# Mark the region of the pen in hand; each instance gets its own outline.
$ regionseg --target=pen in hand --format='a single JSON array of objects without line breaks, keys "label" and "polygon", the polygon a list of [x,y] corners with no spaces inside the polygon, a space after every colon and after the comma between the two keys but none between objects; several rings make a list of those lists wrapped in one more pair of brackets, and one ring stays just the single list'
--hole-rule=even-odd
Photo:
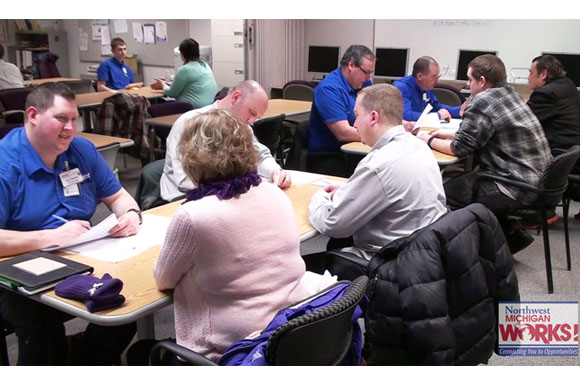
[{"label": "pen in hand", "polygon": [[71,220],[68,220],[64,218],[54,214],[51,216],[56,219],[65,223],[69,222]]}]

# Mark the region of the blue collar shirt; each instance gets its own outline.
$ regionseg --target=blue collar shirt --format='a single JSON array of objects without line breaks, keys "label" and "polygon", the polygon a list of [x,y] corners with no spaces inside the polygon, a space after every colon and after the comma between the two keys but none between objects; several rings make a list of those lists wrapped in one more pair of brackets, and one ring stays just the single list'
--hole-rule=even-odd
[{"label": "blue collar shirt", "polygon": [[[327,124],[339,121],[347,120],[352,127],[355,121],[354,110],[357,95],[359,90],[354,90],[347,81],[342,73],[341,69],[337,68],[326,76],[322,82],[315,87],[309,126],[309,143],[308,147],[310,151],[340,151],[341,144],[328,128]],[[363,84],[363,88],[372,84],[369,80]]]},{"label": "blue collar shirt", "polygon": [[130,67],[123,62],[118,61],[115,57],[113,57],[101,63],[97,71],[97,77],[99,81],[106,80],[106,87],[116,90],[124,89],[129,84],[135,82],[134,76]]},{"label": "blue collar shirt", "polygon": [[441,109],[447,109],[453,118],[460,118],[460,110],[461,106],[450,106],[440,103],[434,94],[433,90],[422,90],[413,75],[410,75],[399,79],[392,84],[398,88],[402,95],[404,104],[404,108],[403,119],[409,121],[417,121],[429,102],[433,108],[432,112],[437,112]]},{"label": "blue collar shirt", "polygon": [[[27,231],[58,228],[63,223],[51,216],[57,215],[66,219],[90,220],[100,199],[113,195],[121,189],[121,185],[91,142],[81,138],[74,138],[67,151],[57,157],[54,170],[47,167],[30,143],[23,127],[12,130],[0,143],[0,229],[20,231]],[[79,168],[81,175],[85,176],[85,180],[79,184],[80,195],[65,197],[62,183],[59,174],[66,170],[67,162],[69,169]]]}]

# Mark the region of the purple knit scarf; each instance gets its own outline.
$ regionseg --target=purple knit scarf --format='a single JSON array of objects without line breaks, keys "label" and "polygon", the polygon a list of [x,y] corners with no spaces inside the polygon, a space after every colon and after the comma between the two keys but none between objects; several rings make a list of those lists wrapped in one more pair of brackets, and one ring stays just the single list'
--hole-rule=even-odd
[{"label": "purple knit scarf", "polygon": [[219,200],[226,200],[238,196],[245,193],[253,186],[257,186],[261,183],[261,179],[256,170],[251,170],[243,176],[235,176],[229,179],[200,183],[197,188],[193,189],[187,193],[185,202],[197,200],[210,195],[216,195]]}]

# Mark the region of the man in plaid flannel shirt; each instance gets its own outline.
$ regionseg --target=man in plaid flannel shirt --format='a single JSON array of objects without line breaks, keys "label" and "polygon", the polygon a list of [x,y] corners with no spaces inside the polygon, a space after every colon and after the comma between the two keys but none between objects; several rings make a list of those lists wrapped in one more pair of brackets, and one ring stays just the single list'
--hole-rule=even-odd
[{"label": "man in plaid flannel shirt", "polygon": [[471,99],[468,103],[463,116],[463,120],[457,132],[452,133],[440,131],[431,133],[421,132],[417,134],[433,149],[462,158],[472,155],[476,155],[477,165],[473,171],[461,174],[446,182],[444,186],[448,205],[453,209],[461,208],[473,202],[479,202],[485,205],[497,215],[513,254],[529,245],[534,239],[516,223],[507,221],[506,216],[510,213],[529,203],[534,197],[517,187],[488,180],[477,180],[478,175],[483,172],[490,173],[516,181],[536,184],[552,158],[549,146],[540,123],[520,95],[512,88],[506,84],[506,73],[504,63],[494,55],[483,55],[472,60],[468,66],[468,82],[471,92]]}]

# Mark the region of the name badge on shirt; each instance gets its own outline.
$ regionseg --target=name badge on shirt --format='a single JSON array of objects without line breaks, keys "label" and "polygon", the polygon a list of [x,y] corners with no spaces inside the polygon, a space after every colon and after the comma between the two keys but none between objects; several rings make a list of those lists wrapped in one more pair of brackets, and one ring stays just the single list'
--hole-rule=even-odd
[{"label": "name badge on shirt", "polygon": [[63,188],[64,196],[67,197],[72,196],[76,196],[80,195],[79,185],[75,183],[75,184],[70,185]]},{"label": "name badge on shirt", "polygon": [[426,93],[423,93],[423,101],[428,102],[429,100],[429,98],[428,98]]},{"label": "name badge on shirt", "polygon": [[79,169],[78,168],[74,168],[74,169],[61,172],[59,175],[60,178],[62,183],[65,188],[72,185],[75,185],[84,181],[84,177],[81,174]]},{"label": "name badge on shirt", "polygon": [[126,68],[124,67],[123,66],[122,70],[125,76],[128,77],[128,73]]}]

